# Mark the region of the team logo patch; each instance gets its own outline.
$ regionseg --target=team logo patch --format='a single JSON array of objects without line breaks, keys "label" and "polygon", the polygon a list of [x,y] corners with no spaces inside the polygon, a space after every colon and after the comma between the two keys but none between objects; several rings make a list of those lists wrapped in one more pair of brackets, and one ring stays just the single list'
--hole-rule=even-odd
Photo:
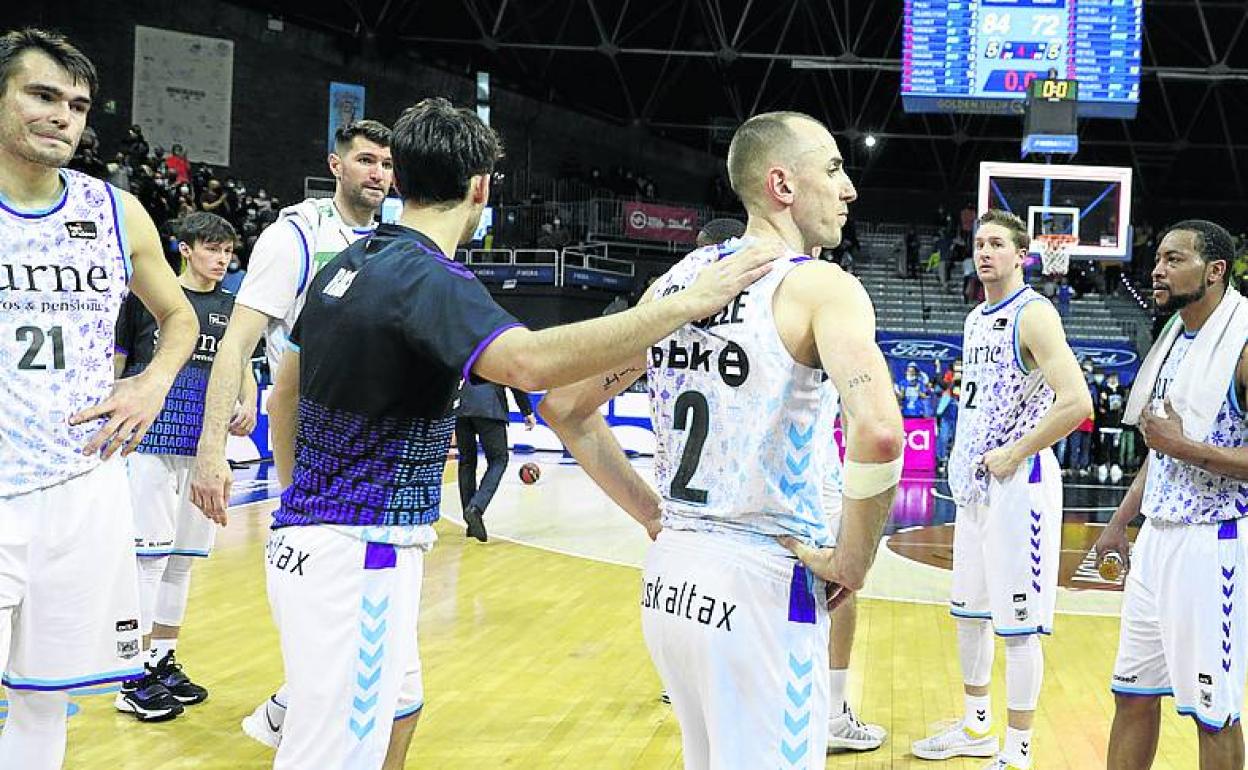
[{"label": "team logo patch", "polygon": [[1201,705],[1206,708],[1213,708],[1213,691],[1201,689],[1200,695]]},{"label": "team logo patch", "polygon": [[91,221],[72,221],[64,223],[69,237],[76,239],[96,239],[98,235],[96,223]]},{"label": "team logo patch", "polygon": [[216,313],[210,313],[208,317],[209,323],[216,326],[228,326],[229,316],[227,315]]},{"label": "team logo patch", "polygon": [[1026,594],[1013,594],[1013,603],[1022,603],[1026,601]]},{"label": "team logo patch", "polygon": [[1028,616],[1028,611],[1025,607],[1015,608],[1015,617],[1017,621],[1025,621]]},{"label": "team logo patch", "polygon": [[1204,685],[1211,686],[1213,683],[1212,678],[1210,675],[1203,673],[1198,674],[1198,680],[1199,684]]},{"label": "team logo patch", "polygon": [[1008,318],[998,318],[993,322],[992,330],[997,331],[1006,329],[1008,325]]},{"label": "team logo patch", "polygon": [[136,639],[125,641],[117,642],[117,648],[118,656],[124,659],[128,659],[136,657],[140,651],[140,641]]},{"label": "team logo patch", "polygon": [[124,632],[136,631],[138,628],[138,619],[125,619],[117,622],[115,626],[117,632],[121,633]]}]

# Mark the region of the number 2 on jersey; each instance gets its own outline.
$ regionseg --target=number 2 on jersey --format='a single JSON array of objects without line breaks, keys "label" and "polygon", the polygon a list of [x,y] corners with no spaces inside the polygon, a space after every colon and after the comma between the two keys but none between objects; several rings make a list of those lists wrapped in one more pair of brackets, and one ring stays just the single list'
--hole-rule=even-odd
[{"label": "number 2 on jersey", "polygon": [[[65,370],[65,363],[62,327],[54,326],[45,334],[44,330],[34,326],[21,326],[16,329],[16,340],[20,343],[27,343],[29,347],[18,363],[18,370],[46,370],[50,368],[56,370]],[[37,362],[45,342],[49,337],[51,341],[51,368],[45,363]]]},{"label": "number 2 on jersey", "polygon": [[673,429],[682,431],[688,429],[689,433],[680,462],[672,482],[670,493],[672,498],[683,501],[700,504],[706,504],[708,491],[689,487],[688,484],[696,472],[709,429],[709,408],[705,396],[698,391],[686,391],[677,398],[674,407]]},{"label": "number 2 on jersey", "polygon": [[961,406],[965,409],[973,409],[977,408],[975,402],[978,389],[977,384],[973,381],[966,381],[963,386],[963,394]]}]

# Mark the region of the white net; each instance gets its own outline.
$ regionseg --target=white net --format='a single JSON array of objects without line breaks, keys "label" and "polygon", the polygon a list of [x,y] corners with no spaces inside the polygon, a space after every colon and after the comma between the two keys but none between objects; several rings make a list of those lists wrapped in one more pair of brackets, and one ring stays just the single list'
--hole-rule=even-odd
[{"label": "white net", "polygon": [[1070,249],[1079,241],[1076,237],[1068,235],[1046,235],[1035,237],[1039,242],[1042,267],[1044,275],[1064,275],[1068,272],[1070,257]]}]

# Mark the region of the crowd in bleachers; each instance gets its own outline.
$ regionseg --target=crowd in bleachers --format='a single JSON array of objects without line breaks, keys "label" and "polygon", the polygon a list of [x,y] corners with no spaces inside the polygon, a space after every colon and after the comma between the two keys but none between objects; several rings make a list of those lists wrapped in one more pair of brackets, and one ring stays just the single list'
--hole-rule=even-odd
[{"label": "crowd in bleachers", "polygon": [[261,188],[251,192],[244,181],[228,175],[221,176],[209,166],[190,162],[180,144],[174,144],[168,149],[150,145],[145,138],[141,126],[134,125],[117,148],[105,152],[91,127],[85,130],[70,168],[95,176],[135,195],[151,216],[162,236],[171,265],[178,270],[180,260],[173,235],[178,219],[197,210],[214,213],[230,221],[240,236],[236,257],[226,281],[227,287],[238,282],[241,269],[245,270],[250,249],[261,231],[276,218],[281,202]]},{"label": "crowd in bleachers", "polygon": [[[1134,473],[1142,463],[1145,448],[1135,428],[1123,424],[1123,416],[1130,389],[1116,371],[1101,371],[1087,358],[1081,362],[1094,410],[1071,435],[1053,447],[1064,476],[1082,479],[1094,478],[1098,482],[1118,482],[1124,475]],[[940,474],[945,472],[955,435],[962,381],[962,360],[957,358],[947,365],[937,359],[934,377],[914,362],[909,362],[893,387],[904,418],[934,418],[938,424],[936,452]]]}]

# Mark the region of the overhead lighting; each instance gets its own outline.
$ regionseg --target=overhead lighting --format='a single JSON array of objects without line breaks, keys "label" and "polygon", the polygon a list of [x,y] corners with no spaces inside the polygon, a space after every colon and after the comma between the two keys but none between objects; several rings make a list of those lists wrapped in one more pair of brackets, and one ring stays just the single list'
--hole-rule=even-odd
[{"label": "overhead lighting", "polygon": [[863,142],[865,146],[869,149],[874,148],[877,143],[876,137],[872,134],[869,133],[865,135]]}]

